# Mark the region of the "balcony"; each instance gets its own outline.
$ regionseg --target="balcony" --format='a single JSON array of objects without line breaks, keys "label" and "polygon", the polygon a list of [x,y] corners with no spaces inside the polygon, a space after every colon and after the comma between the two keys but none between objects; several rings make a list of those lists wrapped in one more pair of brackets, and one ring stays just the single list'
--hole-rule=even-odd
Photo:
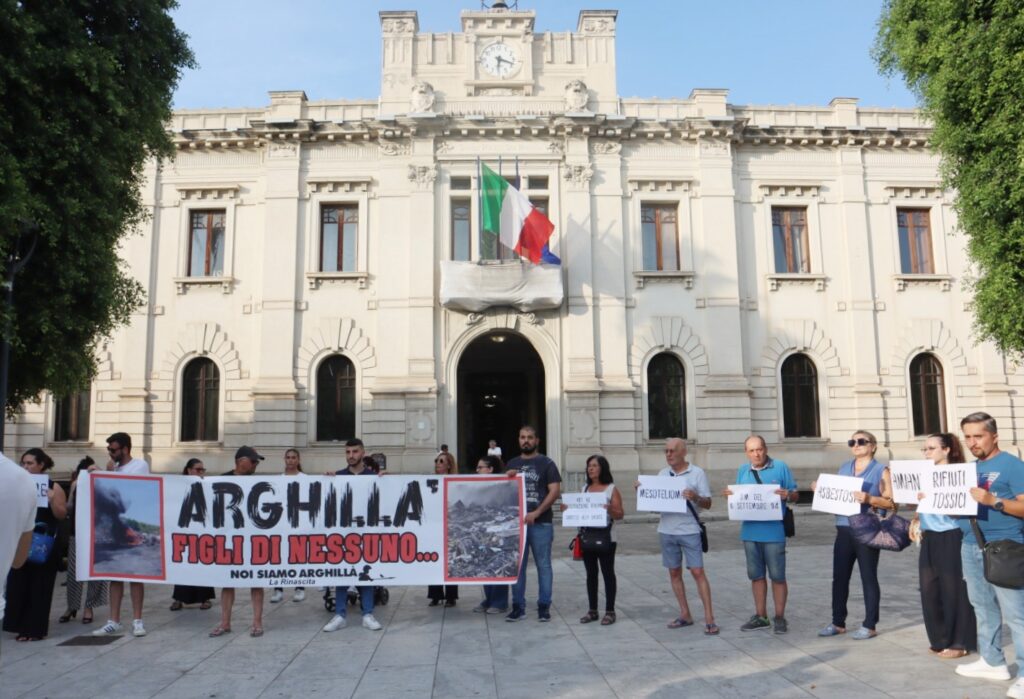
[{"label": "balcony", "polygon": [[468,312],[479,313],[491,307],[511,307],[523,312],[529,312],[558,308],[563,304],[564,290],[561,267],[556,265],[534,265],[527,262],[467,262],[441,261],[440,266],[441,277],[440,290],[440,302],[445,308]]}]

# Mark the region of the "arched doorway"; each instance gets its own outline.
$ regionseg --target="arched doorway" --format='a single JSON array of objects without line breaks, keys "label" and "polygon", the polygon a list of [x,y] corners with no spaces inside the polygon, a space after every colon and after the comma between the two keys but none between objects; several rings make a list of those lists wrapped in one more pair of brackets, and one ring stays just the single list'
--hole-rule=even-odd
[{"label": "arched doorway", "polygon": [[458,458],[461,470],[472,471],[478,458],[486,453],[489,439],[497,440],[505,461],[519,453],[518,430],[525,423],[536,427],[543,452],[546,444],[545,377],[542,362],[534,347],[523,336],[507,331],[498,331],[481,336],[470,343],[460,357],[457,370],[457,392]]}]

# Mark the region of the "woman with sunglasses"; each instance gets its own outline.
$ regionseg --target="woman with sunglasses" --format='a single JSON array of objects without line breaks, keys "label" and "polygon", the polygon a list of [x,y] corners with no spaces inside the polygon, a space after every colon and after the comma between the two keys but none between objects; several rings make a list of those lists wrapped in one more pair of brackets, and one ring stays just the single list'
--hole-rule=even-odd
[{"label": "woman with sunglasses", "polygon": [[[912,540],[920,543],[919,576],[923,616],[931,653],[945,659],[958,659],[977,649],[977,634],[975,614],[968,598],[966,584],[963,578],[961,555],[962,533],[953,517],[944,515],[918,513],[912,522],[910,534]],[[922,451],[925,458],[930,459],[936,464],[964,463],[964,455],[958,439],[950,433],[935,433],[926,438]]]},{"label": "woman with sunglasses", "polygon": [[[172,593],[172,603],[169,611],[180,611],[185,605],[198,604],[200,609],[207,610],[212,606],[211,600],[215,599],[215,590],[211,587],[206,587],[186,585],[174,585]],[[181,474],[201,478],[205,476],[206,469],[202,461],[197,458],[191,458],[186,463]]]},{"label": "woman with sunglasses", "polygon": [[[832,622],[818,632],[818,636],[827,637],[846,633],[847,604],[849,595],[849,586],[854,564],[858,566],[862,583],[865,608],[865,617],[861,627],[850,635],[854,640],[865,640],[877,636],[876,626],[879,618],[880,592],[877,573],[880,550],[860,543],[854,538],[847,516],[836,515],[836,538],[833,551]],[[861,512],[869,512],[872,508],[894,510],[895,506],[891,496],[891,479],[888,468],[876,461],[877,439],[870,432],[859,430],[847,442],[853,457],[839,468],[839,475],[863,478],[862,489],[854,492],[854,499],[861,504]],[[812,489],[817,489],[814,481]]]},{"label": "woman with sunglasses", "polygon": [[[458,598],[458,586],[452,585],[429,585],[428,589],[429,607],[439,606],[443,602],[445,607],[454,607]],[[439,475],[453,475],[458,474],[458,468],[455,459],[450,452],[443,450],[434,459],[434,474]]]}]

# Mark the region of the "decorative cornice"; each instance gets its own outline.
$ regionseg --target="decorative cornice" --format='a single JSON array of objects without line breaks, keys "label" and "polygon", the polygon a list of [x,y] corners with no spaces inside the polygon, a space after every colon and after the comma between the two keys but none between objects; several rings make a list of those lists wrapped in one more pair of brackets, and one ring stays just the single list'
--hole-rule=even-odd
[{"label": "decorative cornice", "polygon": [[336,176],[332,177],[320,177],[310,178],[305,181],[310,194],[325,192],[329,193],[340,192],[368,192],[373,184],[373,178],[368,176]]}]

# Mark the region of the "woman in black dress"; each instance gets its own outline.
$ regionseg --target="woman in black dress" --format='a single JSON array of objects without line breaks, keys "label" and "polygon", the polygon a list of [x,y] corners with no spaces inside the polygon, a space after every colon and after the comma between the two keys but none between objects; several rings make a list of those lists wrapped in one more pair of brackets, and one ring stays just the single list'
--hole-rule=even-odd
[{"label": "woman in black dress", "polygon": [[[53,546],[44,561],[34,562],[30,559],[19,569],[11,571],[7,578],[5,615],[3,621],[3,630],[17,634],[17,642],[38,641],[47,637],[49,618],[54,586],[60,557],[57,547]],[[59,522],[67,516],[66,497],[62,488],[50,480],[48,484],[47,497],[48,505],[36,508],[36,531],[56,537]],[[42,449],[34,448],[25,452],[21,458],[21,466],[34,475],[41,475],[53,468],[54,462]]]},{"label": "woman in black dress", "polygon": [[[170,607],[170,611],[179,611],[187,604],[199,604],[200,609],[207,610],[212,606],[211,602],[215,597],[215,590],[211,587],[205,587],[185,585],[175,585],[172,592],[172,603]],[[183,469],[183,475],[203,478],[206,472],[203,462],[197,458],[190,458]]]},{"label": "woman in black dress", "polygon": [[98,580],[91,580],[85,583],[77,579],[76,531],[75,526],[75,509],[77,498],[77,484],[79,475],[95,463],[91,457],[87,456],[80,461],[73,474],[68,498],[67,515],[69,522],[68,564],[66,578],[67,608],[64,614],[57,620],[61,623],[66,623],[75,617],[82,602],[83,587],[86,592],[82,623],[87,624],[93,622],[93,608],[107,605],[108,585],[106,581]]},{"label": "woman in black dress", "polygon": [[[456,607],[458,596],[458,585],[429,585],[428,590],[429,606],[438,606],[442,604],[446,607]],[[439,475],[458,475],[458,468],[454,456],[447,451],[443,451],[434,458],[434,474]]]}]

